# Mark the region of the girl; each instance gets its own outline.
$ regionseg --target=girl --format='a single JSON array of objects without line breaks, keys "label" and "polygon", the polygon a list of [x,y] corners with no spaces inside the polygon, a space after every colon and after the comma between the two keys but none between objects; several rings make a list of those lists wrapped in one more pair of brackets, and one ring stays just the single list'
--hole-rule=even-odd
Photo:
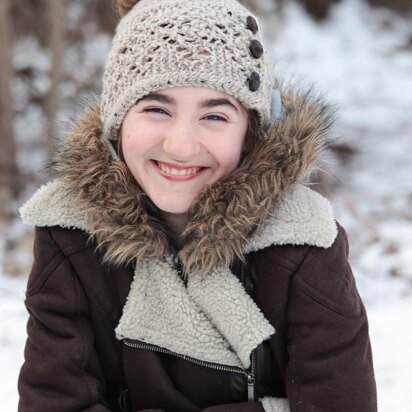
[{"label": "girl", "polygon": [[256,18],[235,0],[123,0],[118,3],[122,15],[104,73],[101,104],[89,107],[65,139],[54,162],[55,178],[35,194],[21,210],[25,223],[36,225],[33,268],[28,283],[26,304],[30,315],[24,364],[19,377],[20,412],[138,411],[153,410],[172,412],[275,411],[376,412],[376,394],[366,315],[347,261],[348,247],[345,232],[333,219],[328,201],[301,184],[315,166],[331,121],[324,105],[308,93],[296,92],[273,83],[272,72]]}]

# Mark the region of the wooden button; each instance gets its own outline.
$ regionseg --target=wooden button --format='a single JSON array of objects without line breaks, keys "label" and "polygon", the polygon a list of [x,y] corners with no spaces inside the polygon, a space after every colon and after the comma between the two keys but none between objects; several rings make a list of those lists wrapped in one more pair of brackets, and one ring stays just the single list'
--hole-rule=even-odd
[{"label": "wooden button", "polygon": [[248,16],[247,19],[247,29],[248,29],[254,34],[256,34],[258,31],[258,26],[257,22],[255,18],[251,16]]},{"label": "wooden button", "polygon": [[258,73],[256,72],[252,72],[249,79],[249,89],[253,92],[258,90],[260,86],[260,77]]},{"label": "wooden button", "polygon": [[263,54],[264,51],[263,48],[262,44],[257,40],[253,39],[250,43],[249,48],[251,53],[254,58],[260,58]]}]

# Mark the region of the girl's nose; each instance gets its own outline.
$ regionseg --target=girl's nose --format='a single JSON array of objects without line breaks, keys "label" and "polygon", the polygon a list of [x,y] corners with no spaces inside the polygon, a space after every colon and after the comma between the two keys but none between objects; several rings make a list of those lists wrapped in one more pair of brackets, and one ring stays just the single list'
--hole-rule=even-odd
[{"label": "girl's nose", "polygon": [[195,128],[183,119],[183,121],[177,121],[173,123],[167,131],[163,141],[163,150],[171,156],[175,158],[184,159],[193,157],[200,154],[201,150],[201,145],[198,140]]}]

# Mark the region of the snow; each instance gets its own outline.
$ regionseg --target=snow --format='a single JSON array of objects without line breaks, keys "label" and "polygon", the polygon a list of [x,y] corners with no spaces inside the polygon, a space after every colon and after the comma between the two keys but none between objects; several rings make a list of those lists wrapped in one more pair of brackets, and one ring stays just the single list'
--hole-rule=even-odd
[{"label": "snow", "polygon": [[23,349],[26,336],[26,331],[25,327],[27,319],[27,315],[23,304],[26,281],[22,278],[12,278],[5,275],[0,275],[0,312],[2,315],[2,320],[0,324],[0,398],[2,401],[2,410],[6,412],[17,411],[17,380],[20,367],[23,361]]},{"label": "snow", "polygon": [[398,300],[387,300],[371,306],[368,311],[370,326],[370,330],[378,392],[378,406],[380,412],[409,412],[412,399],[412,382],[411,378],[412,358],[412,334],[410,325],[412,325],[412,298]]},{"label": "snow", "polygon": [[[412,27],[410,19],[395,15],[384,9],[373,9],[359,0],[345,0],[335,6],[329,19],[320,24],[308,18],[297,3],[288,3],[283,11],[283,20],[271,16],[269,0],[258,0],[266,17],[265,27],[271,54],[276,63],[275,70],[279,76],[302,80],[306,83],[315,85],[338,110],[337,139],[334,143],[348,145],[354,149],[354,155],[346,162],[334,161],[330,178],[337,187],[331,196],[336,216],[347,230],[351,245],[351,261],[359,289],[369,313],[371,339],[378,386],[379,411],[408,412],[412,403],[412,297],[412,142],[411,134],[412,126]],[[3,411],[16,411],[17,400],[16,381],[22,360],[27,315],[23,304],[26,279],[0,274],[0,309],[3,315],[0,331],[0,395]],[[76,75],[80,84],[96,73],[109,44],[106,36],[94,34],[92,28],[86,27],[91,32],[86,51],[90,59],[85,63],[83,51],[71,50],[65,57],[65,64],[85,68]],[[34,42],[27,40],[17,45],[15,63],[16,67],[25,68],[28,60],[36,60],[35,68],[44,73],[49,65],[47,53]],[[19,115],[16,127],[18,140],[27,144],[27,132],[33,136],[33,141],[41,141],[41,132],[45,126],[40,114],[33,109]],[[38,170],[44,159],[44,153],[32,149],[19,152],[19,163],[24,165],[27,171]],[[76,96],[76,88],[69,82],[62,84],[63,96]],[[24,84],[16,84],[20,97],[16,103],[18,108],[23,106],[26,98]],[[35,86],[43,91],[47,86],[47,79],[41,76]],[[4,258],[4,239],[0,238],[0,263]],[[16,255],[16,259],[24,262],[25,256]],[[19,232],[19,228],[13,228],[15,239]],[[69,22],[75,18],[68,15]]]}]

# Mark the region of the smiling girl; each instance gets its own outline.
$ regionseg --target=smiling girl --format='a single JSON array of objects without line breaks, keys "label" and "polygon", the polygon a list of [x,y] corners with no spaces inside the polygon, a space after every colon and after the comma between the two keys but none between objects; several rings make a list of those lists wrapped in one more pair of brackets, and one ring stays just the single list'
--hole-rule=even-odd
[{"label": "smiling girl", "polygon": [[124,119],[121,131],[121,146],[124,160],[130,171],[143,190],[160,210],[174,214],[185,214],[196,196],[204,186],[214,183],[232,172],[239,164],[244,144],[248,120],[247,112],[237,100],[225,93],[210,89],[195,87],[175,87],[150,94],[142,98],[129,110]]},{"label": "smiling girl", "polygon": [[236,0],[119,0],[120,19],[105,70],[100,103],[88,107],[63,141],[53,163],[56,175],[20,209],[24,221],[35,226],[34,261],[26,292],[26,305],[30,315],[24,362],[19,376],[20,412],[162,411],[167,412],[313,412],[376,412],[376,393],[366,314],[347,260],[348,244],[344,229],[334,221],[328,201],[302,184],[315,168],[331,123],[326,106],[309,93],[282,87],[274,78],[257,19]]}]

